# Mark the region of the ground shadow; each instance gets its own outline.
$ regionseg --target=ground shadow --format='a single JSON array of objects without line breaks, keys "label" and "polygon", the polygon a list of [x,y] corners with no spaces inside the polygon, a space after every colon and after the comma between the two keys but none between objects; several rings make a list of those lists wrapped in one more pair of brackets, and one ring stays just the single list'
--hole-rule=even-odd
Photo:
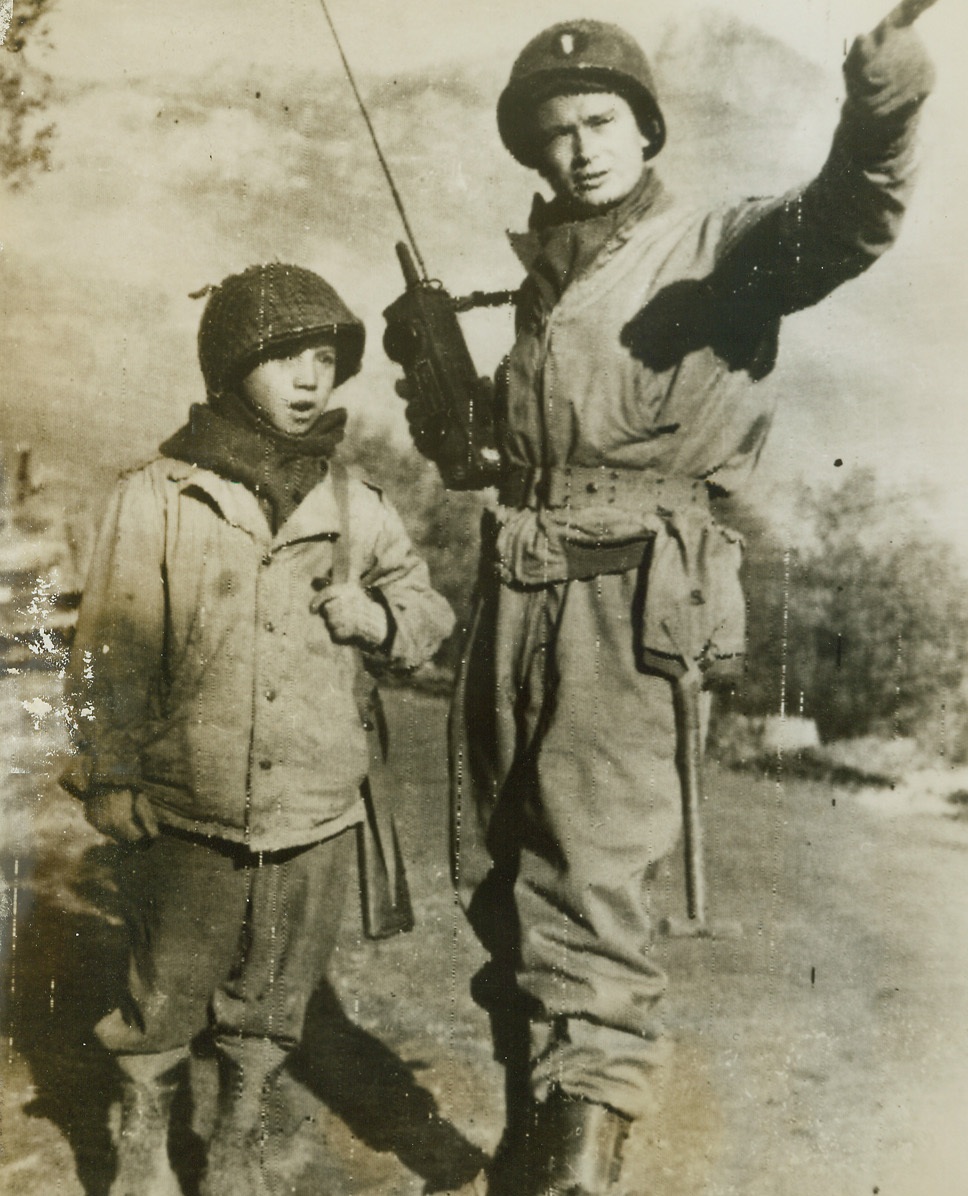
[{"label": "ground shadow", "polygon": [[348,1020],[333,989],[324,984],[315,994],[309,1008],[303,1044],[290,1063],[292,1074],[349,1126],[353,1133],[374,1151],[394,1153],[404,1165],[424,1180],[426,1193],[458,1189],[481,1171],[487,1157],[440,1114],[434,1096],[415,1080],[414,1066],[403,1061],[378,1039]]},{"label": "ground shadow", "polygon": [[[92,1030],[99,1019],[117,1004],[124,982],[127,953],[124,931],[109,917],[83,912],[69,911],[43,891],[34,889],[28,875],[19,884],[15,950],[3,944],[3,1031],[29,1066],[34,1094],[23,1110],[29,1116],[48,1120],[61,1132],[74,1154],[77,1176],[87,1196],[106,1196],[115,1173],[115,1156],[110,1127],[112,1108],[120,1095],[120,1077],[111,1056],[98,1044]],[[191,1096],[185,1084],[173,1107],[169,1150],[188,1196],[197,1190],[201,1146],[191,1133]],[[97,904],[110,905],[110,888],[100,880],[107,876],[114,848],[96,845],[85,854],[76,888],[86,897],[98,896]]]},{"label": "ground shadow", "polygon": [[[107,1196],[116,1169],[111,1129],[112,1111],[120,1095],[120,1076],[110,1055],[98,1043],[93,1031],[98,1020],[117,1005],[124,990],[127,955],[126,934],[117,920],[111,878],[116,847],[98,845],[88,849],[71,879],[74,901],[50,887],[45,876],[26,872],[20,860],[15,943],[0,943],[3,972],[0,991],[2,1030],[29,1068],[33,1095],[23,1110],[28,1116],[47,1120],[58,1129],[73,1152],[77,1176],[87,1196]],[[376,1152],[391,1152],[424,1182],[428,1194],[460,1187],[480,1171],[487,1157],[440,1114],[434,1096],[415,1080],[414,1068],[346,1017],[333,990],[324,984],[311,1001],[303,1045],[294,1055],[290,1069],[295,1079],[340,1117],[359,1139]],[[204,1166],[204,1148],[194,1125],[193,1085],[182,1083],[173,1108],[168,1150],[186,1196],[195,1196]],[[0,859],[5,875],[13,875],[12,861]]]}]

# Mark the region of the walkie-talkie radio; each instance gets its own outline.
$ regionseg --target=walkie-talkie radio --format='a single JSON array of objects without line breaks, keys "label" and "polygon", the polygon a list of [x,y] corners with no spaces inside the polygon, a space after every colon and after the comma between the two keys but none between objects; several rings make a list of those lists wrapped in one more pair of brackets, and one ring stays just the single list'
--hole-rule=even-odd
[{"label": "walkie-talkie radio", "polygon": [[407,290],[384,311],[387,325],[382,343],[390,359],[402,366],[413,393],[411,401],[421,406],[437,431],[438,440],[431,453],[447,489],[479,489],[496,481],[499,459],[495,443],[493,403],[489,385],[477,373],[457,317],[458,309],[472,305],[473,300],[455,300],[439,282],[420,277],[406,243],[398,242],[396,248]]},{"label": "walkie-talkie radio", "polygon": [[412,393],[409,401],[434,429],[433,444],[419,446],[436,464],[447,489],[478,489],[497,482],[499,458],[495,443],[493,401],[489,383],[477,373],[457,317],[459,311],[513,302],[514,292],[475,292],[461,299],[450,296],[441,283],[429,277],[400,196],[326,4],[321,0],[321,6],[410,244],[398,242],[396,248],[406,283],[405,293],[386,309],[385,349],[390,359],[402,366]]}]

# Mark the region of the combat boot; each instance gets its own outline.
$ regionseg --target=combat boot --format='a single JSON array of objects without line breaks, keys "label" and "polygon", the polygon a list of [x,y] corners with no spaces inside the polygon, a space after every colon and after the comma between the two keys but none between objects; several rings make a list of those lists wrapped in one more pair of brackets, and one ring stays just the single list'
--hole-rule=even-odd
[{"label": "combat boot", "polygon": [[181,1196],[182,1188],[171,1166],[168,1154],[168,1131],[172,1099],[180,1081],[181,1065],[187,1058],[187,1048],[155,1054],[122,1054],[114,1056],[123,1076],[119,1123],[116,1135],[116,1172],[108,1196]]},{"label": "combat boot", "polygon": [[630,1119],[605,1105],[572,1096],[554,1087],[548,1098],[537,1110],[534,1146],[539,1154],[537,1183],[526,1189],[535,1196],[604,1196],[613,1190],[619,1179],[622,1165],[622,1150],[631,1125]]},{"label": "combat boot", "polygon": [[206,1170],[199,1190],[201,1196],[271,1196],[272,1188],[266,1169],[266,1148],[272,1130],[270,1096],[274,1084],[289,1053],[273,1041],[245,1037],[238,1039],[219,1039],[216,1044],[219,1076],[219,1093],[215,1124],[208,1151]]}]

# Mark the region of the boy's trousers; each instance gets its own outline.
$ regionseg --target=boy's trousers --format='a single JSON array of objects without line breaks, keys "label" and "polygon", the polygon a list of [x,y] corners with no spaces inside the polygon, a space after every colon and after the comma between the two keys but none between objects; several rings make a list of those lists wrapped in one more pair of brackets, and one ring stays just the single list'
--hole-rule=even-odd
[{"label": "boy's trousers", "polygon": [[119,894],[130,939],[128,986],[123,1003],[99,1022],[95,1032],[106,1049],[118,1053],[155,1053],[184,1046],[208,1026],[220,1037],[255,1037],[272,1040],[288,1051],[301,1037],[308,999],[324,977],[339,927],[346,886],[355,855],[355,827],[332,839],[280,852],[252,853],[239,845],[164,831],[157,838],[126,851],[117,872]]}]

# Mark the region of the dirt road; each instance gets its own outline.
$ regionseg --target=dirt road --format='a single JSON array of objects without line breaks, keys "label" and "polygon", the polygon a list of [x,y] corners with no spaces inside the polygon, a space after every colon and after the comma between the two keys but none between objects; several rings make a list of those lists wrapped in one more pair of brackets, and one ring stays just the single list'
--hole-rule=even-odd
[{"label": "dirt road", "polygon": [[[636,1132],[628,1151],[626,1196],[962,1196],[968,1189],[968,825],[937,809],[887,813],[852,793],[785,779],[782,765],[771,779],[710,770],[705,807],[710,896],[716,915],[742,922],[743,937],[719,941],[664,940],[658,945],[673,980],[669,1021],[673,1045],[662,1112]],[[377,945],[362,940],[357,910],[348,910],[332,979],[346,1017],[334,1015],[333,993],[318,994],[301,1058],[287,1077],[272,1117],[293,1136],[286,1154],[271,1161],[283,1191],[298,1196],[407,1196],[455,1187],[477,1168],[501,1130],[501,1076],[489,1056],[486,1020],[467,995],[468,979],[482,959],[454,904],[447,882],[443,703],[425,696],[397,690],[389,695],[398,804],[419,924],[415,934]],[[120,929],[110,918],[109,853],[52,783],[64,739],[57,728],[55,679],[38,674],[0,680],[2,750],[3,990],[0,1193],[104,1196],[112,1173],[107,1111],[116,1094],[110,1063],[91,1042],[90,1027],[112,1003],[124,961]],[[203,1051],[193,1066],[194,1109],[186,1097],[177,1108],[172,1144],[190,1194],[212,1112],[213,1068]],[[679,860],[671,859],[657,885],[656,915],[681,911]]]}]

